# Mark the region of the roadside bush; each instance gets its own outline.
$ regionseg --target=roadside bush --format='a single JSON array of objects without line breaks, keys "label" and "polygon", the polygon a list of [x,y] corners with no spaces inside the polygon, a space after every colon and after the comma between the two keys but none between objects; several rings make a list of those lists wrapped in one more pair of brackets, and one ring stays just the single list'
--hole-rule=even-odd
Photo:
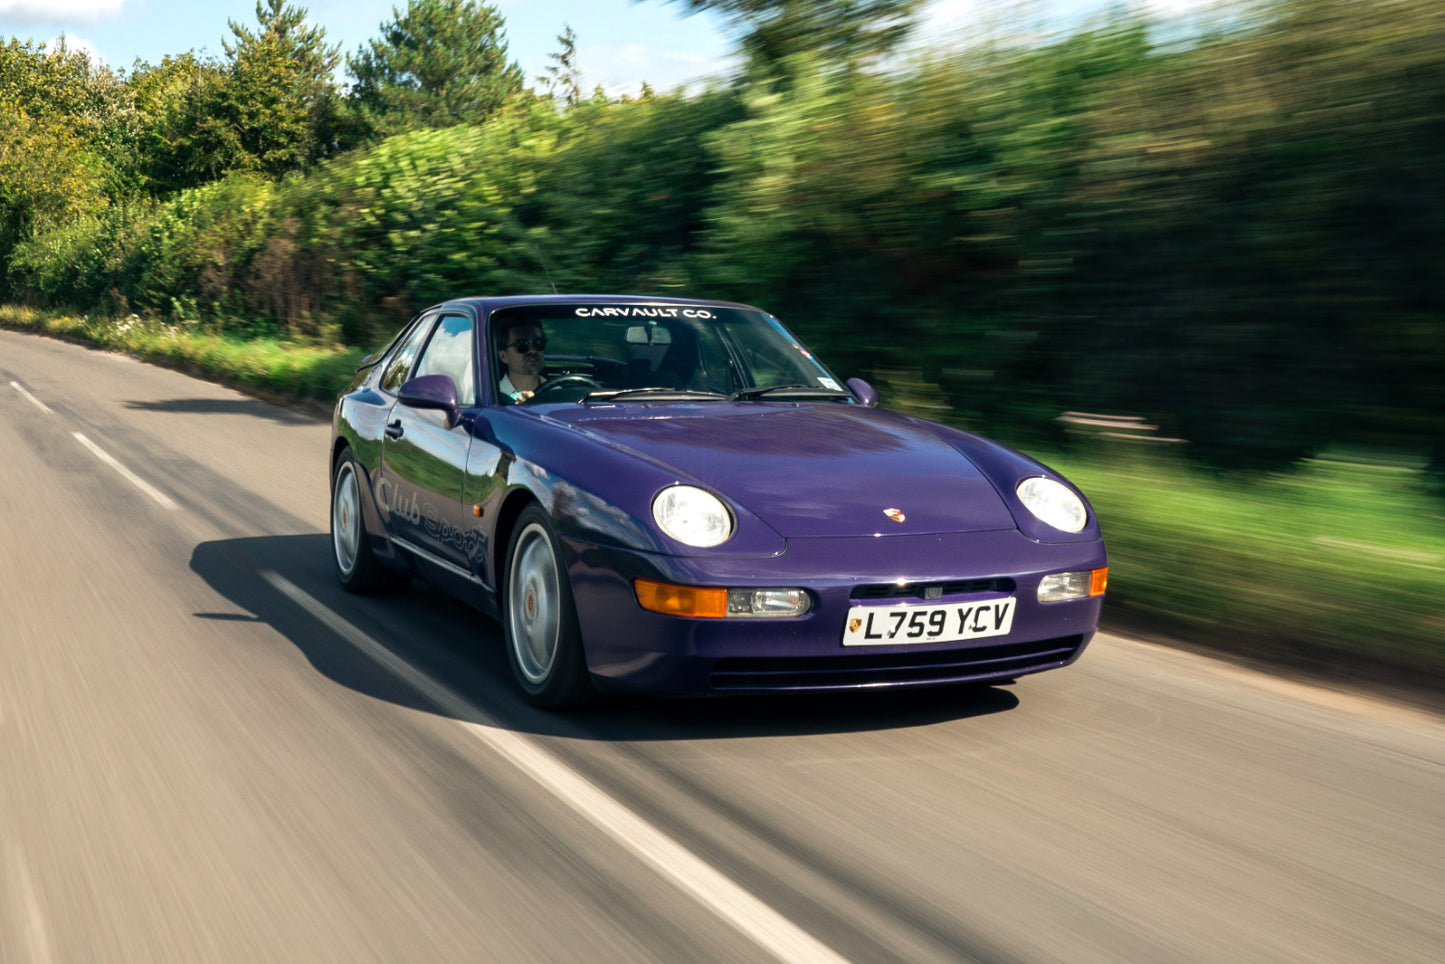
[{"label": "roadside bush", "polygon": [[326,308],[337,316],[344,341],[355,344],[376,341],[381,333],[426,305],[463,292],[483,293],[536,288],[531,279],[542,275],[524,228],[514,215],[514,206],[534,190],[533,170],[545,163],[553,144],[546,131],[531,132],[522,120],[506,118],[484,126],[419,131],[392,137],[369,149],[347,155],[295,185],[287,210],[299,226],[296,243],[303,256],[328,265],[334,274]]},{"label": "roadside bush", "polygon": [[265,242],[276,221],[277,184],[243,174],[182,192],[157,210],[131,260],[122,291],[134,307],[173,314],[179,299],[187,299],[201,310],[220,317],[228,313],[244,314],[248,305],[235,295],[239,280]]},{"label": "roadside bush", "polygon": [[678,93],[612,101],[597,96],[576,106],[559,125],[555,150],[536,171],[536,185],[517,209],[518,217],[535,233],[554,282],[563,291],[617,291],[650,294],[685,291],[698,296],[716,292],[706,280],[695,277],[689,260],[702,247],[712,226],[705,215],[727,181],[708,142],[717,132],[746,115],[737,92],[717,88],[692,97]]}]

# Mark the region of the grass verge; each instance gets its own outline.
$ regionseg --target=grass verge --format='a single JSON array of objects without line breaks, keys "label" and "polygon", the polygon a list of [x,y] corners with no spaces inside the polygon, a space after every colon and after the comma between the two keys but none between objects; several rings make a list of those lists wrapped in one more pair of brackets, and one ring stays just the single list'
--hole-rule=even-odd
[{"label": "grass verge", "polygon": [[359,349],[341,349],[272,338],[248,338],[206,331],[204,327],[168,324],[133,316],[117,320],[95,316],[39,311],[22,307],[0,306],[0,326],[58,337],[124,353],[149,362],[174,367],[279,401],[307,403],[312,410],[330,406],[366,352]]},{"label": "grass verge", "polygon": [[1165,634],[1244,657],[1303,665],[1322,675],[1404,683],[1420,690],[1445,686],[1445,502],[1426,493],[1419,468],[1343,458],[1321,458],[1305,462],[1289,473],[1259,478],[1216,477],[1198,471],[1173,452],[1137,451],[1126,444],[1091,443],[1093,449],[1051,460],[1091,497],[1103,528],[1112,566],[1105,618],[1127,627]]}]

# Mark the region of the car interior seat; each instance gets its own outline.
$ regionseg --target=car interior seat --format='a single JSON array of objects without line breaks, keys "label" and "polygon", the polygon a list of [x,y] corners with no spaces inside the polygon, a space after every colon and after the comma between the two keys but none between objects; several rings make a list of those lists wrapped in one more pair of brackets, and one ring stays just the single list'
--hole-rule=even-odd
[{"label": "car interior seat", "polygon": [[698,367],[698,341],[696,333],[682,324],[672,328],[654,324],[646,326],[634,326],[627,331],[628,359],[626,379],[627,387],[653,387],[688,388]]}]

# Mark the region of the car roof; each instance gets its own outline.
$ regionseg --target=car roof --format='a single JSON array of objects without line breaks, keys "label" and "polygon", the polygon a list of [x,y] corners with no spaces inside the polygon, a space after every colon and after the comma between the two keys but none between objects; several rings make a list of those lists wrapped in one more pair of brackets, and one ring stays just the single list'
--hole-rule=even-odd
[{"label": "car roof", "polygon": [[431,307],[436,308],[467,306],[482,315],[487,315],[498,309],[530,305],[575,304],[580,302],[649,305],[687,305],[750,310],[759,310],[748,305],[725,301],[650,295],[610,294],[525,294],[501,296],[470,296],[451,299]]}]

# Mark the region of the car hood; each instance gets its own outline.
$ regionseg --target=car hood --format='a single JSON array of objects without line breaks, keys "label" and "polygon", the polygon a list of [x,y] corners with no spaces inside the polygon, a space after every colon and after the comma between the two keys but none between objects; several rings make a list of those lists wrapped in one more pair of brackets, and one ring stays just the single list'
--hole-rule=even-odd
[{"label": "car hood", "polygon": [[680,482],[694,480],[753,513],[785,537],[850,536],[986,531],[1015,528],[1015,521],[992,484],[967,457],[923,424],[882,410],[839,404],[714,403],[691,405],[558,406],[549,416],[599,441],[677,471]]}]

